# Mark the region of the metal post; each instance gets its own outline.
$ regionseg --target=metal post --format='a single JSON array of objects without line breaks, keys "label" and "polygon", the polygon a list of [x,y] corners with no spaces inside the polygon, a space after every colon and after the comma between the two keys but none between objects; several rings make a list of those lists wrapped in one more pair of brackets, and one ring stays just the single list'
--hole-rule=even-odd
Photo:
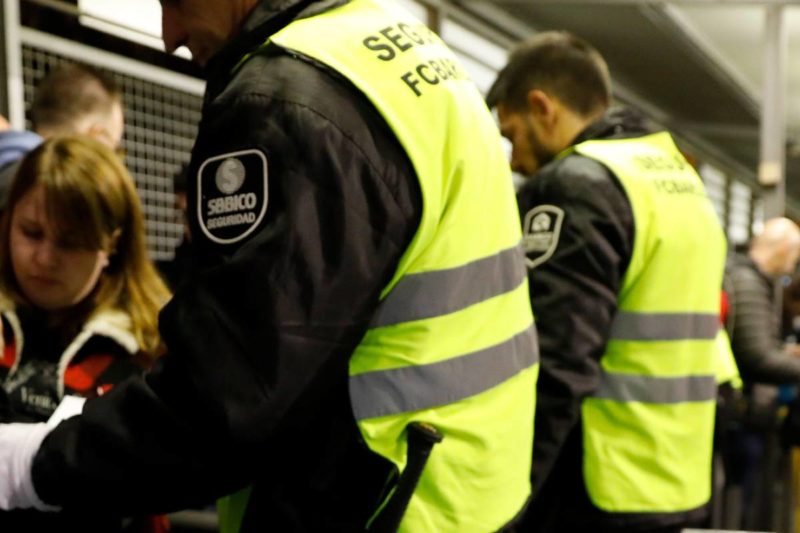
[{"label": "metal post", "polygon": [[13,128],[18,129],[24,129],[25,125],[24,114],[24,92],[20,34],[20,12],[19,0],[3,0],[3,34],[4,44],[3,57],[5,64],[7,117]]},{"label": "metal post", "polygon": [[[7,117],[9,113],[8,96],[5,82],[8,78],[6,64],[6,52],[5,52],[7,45],[5,37],[7,32],[3,31],[0,35],[0,115]],[[6,18],[5,13],[5,5],[0,3],[0,28],[5,28],[5,22]]]},{"label": "metal post", "polygon": [[[786,161],[786,123],[788,32],[785,22],[783,5],[766,6],[764,80],[761,131],[761,159],[758,176],[764,190],[764,209],[765,219],[784,215],[786,200],[785,171]],[[765,459],[770,461],[767,467],[773,474],[764,488],[764,495],[772,524],[778,531],[794,531],[793,502],[792,486],[794,481],[791,470],[778,477],[778,473],[785,469],[787,455],[777,443],[770,442],[778,437],[772,432],[765,445],[769,447]],[[781,317],[782,301],[782,284],[776,284],[775,297],[775,312]],[[776,459],[783,462],[784,469],[773,470],[776,465]],[[776,452],[781,454],[779,458],[770,457]]]},{"label": "metal post", "polygon": [[785,159],[786,127],[785,108],[787,88],[786,70],[788,50],[788,34],[784,18],[784,5],[771,5],[766,7],[764,78],[761,130],[761,160],[758,173],[759,181],[764,188],[764,209],[765,219],[783,215],[785,210]]}]

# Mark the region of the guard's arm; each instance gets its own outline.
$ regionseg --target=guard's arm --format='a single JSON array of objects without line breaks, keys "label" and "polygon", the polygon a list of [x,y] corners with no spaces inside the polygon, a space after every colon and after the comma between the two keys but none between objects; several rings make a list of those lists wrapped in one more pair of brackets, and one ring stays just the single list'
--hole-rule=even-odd
[{"label": "guard's arm", "polygon": [[[169,351],[145,379],[128,381],[101,398],[87,402],[82,415],[63,422],[45,439],[32,466],[36,493],[47,503],[75,507],[88,505],[129,513],[164,511],[204,502],[246,485],[256,472],[293,459],[275,452],[276,445],[313,447],[315,431],[324,423],[326,410],[346,402],[348,358],[366,330],[383,286],[388,282],[419,221],[420,203],[411,167],[386,125],[367,104],[343,94],[342,105],[315,109],[312,102],[297,102],[255,94],[240,96],[206,111],[190,169],[191,179],[203,178],[201,166],[212,157],[255,149],[265,157],[269,195],[266,216],[252,235],[229,246],[206,242],[204,255],[213,265],[178,291],[160,316],[161,331]],[[189,190],[193,215],[203,208],[203,192],[192,183]],[[192,234],[202,239],[196,218]],[[331,84],[322,90],[343,90]]]}]

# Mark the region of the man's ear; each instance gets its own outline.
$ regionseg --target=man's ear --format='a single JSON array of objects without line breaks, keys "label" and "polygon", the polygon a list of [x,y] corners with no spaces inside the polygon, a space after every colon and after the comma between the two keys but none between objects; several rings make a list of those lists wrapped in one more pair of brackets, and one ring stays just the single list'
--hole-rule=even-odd
[{"label": "man's ear", "polygon": [[531,114],[541,123],[549,128],[555,123],[558,108],[557,101],[545,92],[538,89],[533,89],[527,93],[527,101]]},{"label": "man's ear", "polygon": [[83,132],[83,134],[108,146],[111,141],[107,128],[98,121],[93,121],[88,124]]}]

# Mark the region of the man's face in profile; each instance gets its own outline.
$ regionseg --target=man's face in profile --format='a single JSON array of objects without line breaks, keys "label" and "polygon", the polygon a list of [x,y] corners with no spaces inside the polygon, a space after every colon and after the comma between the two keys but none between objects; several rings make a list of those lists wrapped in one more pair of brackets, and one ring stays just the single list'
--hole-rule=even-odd
[{"label": "man's face in profile", "polygon": [[512,151],[510,164],[513,171],[528,177],[534,174],[553,157],[545,148],[540,135],[537,131],[533,116],[524,110],[512,110],[501,103],[497,108],[500,130],[502,135],[512,143]]}]

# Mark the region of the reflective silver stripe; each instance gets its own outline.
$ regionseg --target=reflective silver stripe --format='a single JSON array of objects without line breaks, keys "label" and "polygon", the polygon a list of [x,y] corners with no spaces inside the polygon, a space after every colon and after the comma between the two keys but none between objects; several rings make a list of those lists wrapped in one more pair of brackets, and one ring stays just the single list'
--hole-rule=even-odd
[{"label": "reflective silver stripe", "polygon": [[611,329],[610,340],[644,340],[651,341],[697,339],[715,339],[720,326],[720,318],[718,314],[710,313],[636,313],[620,311],[616,315]]},{"label": "reflective silver stripe", "polygon": [[371,327],[379,327],[444,315],[460,310],[510,291],[519,286],[527,276],[523,253],[520,244],[496,254],[455,268],[406,275],[402,278],[383,301],[372,322]]},{"label": "reflective silver stripe", "polygon": [[717,393],[717,382],[714,375],[671,377],[657,377],[603,372],[599,389],[593,397],[624,402],[639,402],[661,404],[667,404],[683,402],[702,402],[715,400]]},{"label": "reflective silver stripe", "polygon": [[350,377],[349,385],[352,407],[356,419],[360,420],[418,410],[452,403],[491,389],[537,363],[539,358],[535,324],[501,344],[437,363],[367,373]]}]

